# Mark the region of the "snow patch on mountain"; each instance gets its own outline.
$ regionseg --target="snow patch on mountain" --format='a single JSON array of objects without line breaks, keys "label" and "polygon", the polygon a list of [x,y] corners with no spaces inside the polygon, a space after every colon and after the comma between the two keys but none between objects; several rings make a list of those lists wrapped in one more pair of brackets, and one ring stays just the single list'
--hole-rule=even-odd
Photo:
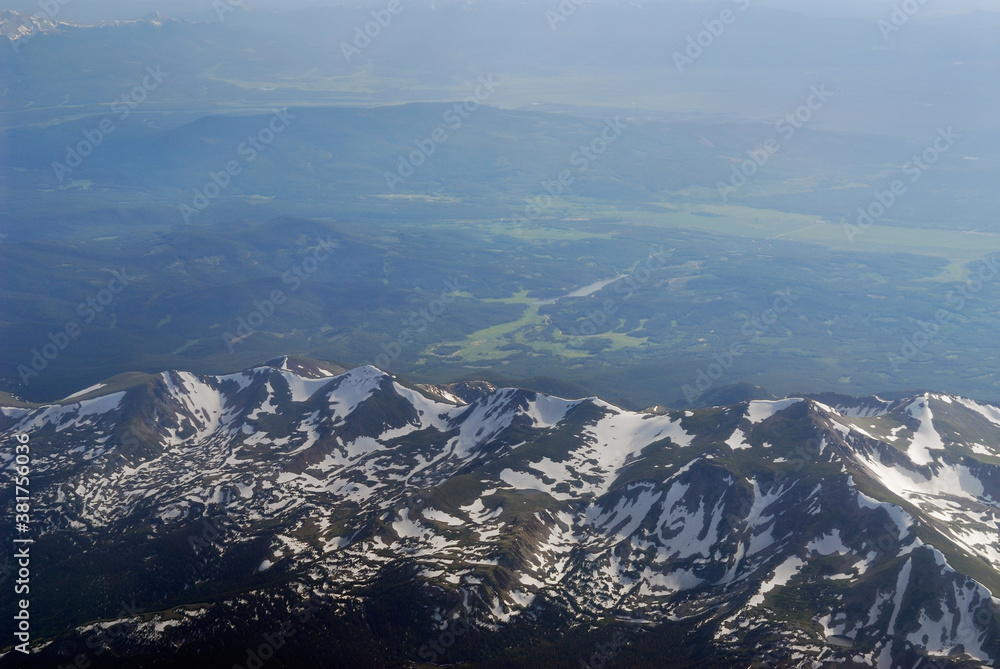
[{"label": "snow patch on mountain", "polygon": [[933,414],[930,407],[930,396],[926,394],[923,398],[915,400],[906,410],[909,415],[919,422],[919,427],[913,435],[907,453],[911,460],[918,465],[925,465],[935,461],[930,451],[944,449],[944,444],[940,436],[936,431],[933,424]]},{"label": "snow patch on mountain", "polygon": [[747,419],[753,424],[758,424],[787,408],[802,401],[802,398],[789,398],[780,400],[754,400],[749,402],[746,412]]},{"label": "snow patch on mountain", "polygon": [[331,378],[314,379],[304,378],[292,372],[282,370],[279,372],[286,383],[291,393],[291,398],[293,402],[305,402],[312,398],[315,393],[331,383]]},{"label": "snow patch on mountain", "polygon": [[68,401],[97,391],[105,387],[107,387],[107,383],[98,383],[80,391],[78,391],[68,396],[61,401],[63,402]]},{"label": "snow patch on mountain", "polygon": [[755,607],[764,603],[766,594],[775,588],[785,586],[801,569],[806,563],[796,556],[790,556],[775,568],[772,577],[762,584],[757,592],[748,602],[748,606]]},{"label": "snow patch on mountain", "polygon": [[531,418],[536,427],[547,428],[553,427],[561,421],[569,410],[580,404],[583,400],[571,401],[559,398],[541,395],[537,395],[530,403],[526,413]]},{"label": "snow patch on mountain", "polygon": [[[216,543],[210,564],[242,549],[249,528],[267,541],[248,568],[308,571],[311,578],[336,582],[350,598],[395,564],[416,564],[414,579],[462,602],[475,624],[497,627],[535,607],[540,594],[578,624],[607,616],[638,623],[697,620],[719,641],[732,632],[773,634],[806,665],[823,651],[832,663],[856,656],[860,665],[899,660],[892,643],[854,652],[841,644],[904,637],[923,652],[944,656],[961,647],[971,658],[987,657],[968,612],[989,598],[986,588],[949,565],[954,555],[977,557],[976,565],[1000,562],[998,466],[974,457],[973,445],[1000,443],[990,407],[937,395],[909,398],[869,412],[860,426],[821,403],[785,414],[795,439],[784,438],[772,417],[804,400],[752,401],[733,409],[744,419],[730,437],[691,411],[653,415],[629,412],[597,399],[567,400],[516,389],[485,389],[460,407],[411,389],[372,367],[334,376],[312,371],[307,360],[298,371],[266,366],[222,378],[170,372],[147,381],[148,387],[58,406],[2,410],[10,432],[29,430],[37,449],[36,466],[54,484],[38,493],[48,530],[85,534],[99,527],[123,533],[142,526],[141,541],[158,542],[223,513],[234,520]],[[784,628],[785,598],[771,594],[796,586],[809,587],[813,626],[793,633]],[[972,422],[978,441],[944,449],[944,437],[958,440]],[[911,444],[891,445],[902,424],[914,427]],[[815,434],[819,450],[798,451],[802,434]],[[143,438],[124,446],[118,434],[124,424]],[[766,452],[746,448],[767,438]],[[919,568],[921,589],[909,582]],[[38,448],[50,439],[58,448]]]}]

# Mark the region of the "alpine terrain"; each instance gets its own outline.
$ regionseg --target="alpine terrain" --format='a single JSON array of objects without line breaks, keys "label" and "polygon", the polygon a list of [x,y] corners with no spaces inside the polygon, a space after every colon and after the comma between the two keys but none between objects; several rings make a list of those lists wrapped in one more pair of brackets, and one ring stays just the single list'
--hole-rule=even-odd
[{"label": "alpine terrain", "polygon": [[[177,372],[123,375],[46,406],[8,402],[0,414],[0,432],[6,444],[25,434],[30,447],[32,655],[2,648],[1,666],[154,667],[672,667],[981,667],[1000,661],[1000,521],[1000,408],[960,397],[927,392],[888,399],[829,395],[762,400],[688,411],[626,411],[594,397],[572,400],[478,382],[418,387],[370,366],[348,370],[308,359],[284,357],[227,377]],[[15,535],[12,486],[3,488],[3,536]],[[4,596],[0,616],[11,627],[16,603]],[[17,559],[7,553],[3,581],[17,579]],[[16,473],[13,447],[2,454],[4,472]]]}]

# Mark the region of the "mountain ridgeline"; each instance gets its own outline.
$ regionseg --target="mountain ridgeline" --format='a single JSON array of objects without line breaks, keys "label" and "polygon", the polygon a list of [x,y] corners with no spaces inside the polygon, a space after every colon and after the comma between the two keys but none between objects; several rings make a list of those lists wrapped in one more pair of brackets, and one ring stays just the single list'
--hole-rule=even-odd
[{"label": "mountain ridgeline", "polygon": [[[949,395],[925,393],[894,400],[825,396],[744,401],[731,406],[672,412],[628,412],[596,398],[570,400],[482,383],[416,387],[370,366],[347,370],[315,360],[284,357],[228,377],[173,372],[117,377],[54,404],[0,408],[0,431],[5,441],[27,434],[32,458],[34,651],[27,664],[8,646],[0,666],[59,666],[83,659],[91,666],[354,667],[411,666],[702,667],[979,667],[1000,660],[1000,570],[1000,408]],[[0,616],[9,626],[16,603],[4,598]],[[14,454],[3,453],[3,470],[13,470]],[[3,507],[13,506],[13,492],[4,488]],[[0,534],[13,533],[7,513]]]}]

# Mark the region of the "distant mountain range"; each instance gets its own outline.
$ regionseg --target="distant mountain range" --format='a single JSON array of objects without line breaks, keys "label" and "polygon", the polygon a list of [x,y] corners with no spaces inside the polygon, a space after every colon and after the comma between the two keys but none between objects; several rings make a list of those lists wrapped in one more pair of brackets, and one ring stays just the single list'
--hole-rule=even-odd
[{"label": "distant mountain range", "polygon": [[[673,412],[628,412],[596,398],[571,400],[481,383],[416,387],[370,366],[348,370],[308,359],[284,357],[231,376],[204,376],[183,372],[122,375],[51,405],[0,407],[0,433],[5,444],[26,433],[31,443],[33,655],[27,660],[7,645],[0,666],[58,666],[82,657],[92,667],[238,666],[687,667],[980,667],[1000,661],[1000,570],[1000,408],[945,394],[925,393],[894,400],[832,396],[743,401],[732,406]],[[0,607],[6,641],[16,602],[5,596]],[[13,513],[3,513],[0,535],[14,534]],[[14,469],[12,448],[0,456],[5,472]],[[2,508],[13,508],[13,487],[5,486]]]},{"label": "distant mountain range", "polygon": [[[91,27],[95,27],[69,21],[62,21],[59,10],[61,4],[38,3],[40,11],[33,13],[27,13],[9,10],[0,10],[0,36],[5,37],[13,42],[19,39],[30,38],[41,33],[50,33],[57,32],[61,27],[69,30]],[[162,20],[170,20],[154,11],[138,20],[155,25],[162,25]],[[122,26],[139,22],[137,21],[116,21],[100,21],[97,26],[103,27]],[[15,53],[20,50],[16,44],[14,48]]]},{"label": "distant mountain range", "polygon": [[48,18],[44,14],[28,15],[8,10],[0,10],[0,36],[7,38],[13,42],[19,39],[43,32],[50,32],[56,29],[56,25]]},{"label": "distant mountain range", "polygon": [[989,81],[996,61],[1000,13],[972,12],[929,20],[939,8],[925,7],[887,40],[877,24],[891,19],[891,3],[870,18],[815,17],[753,3],[727,3],[739,19],[685,68],[678,68],[676,57],[719,15],[719,8],[688,2],[589,2],[562,22],[551,22],[558,9],[528,3],[482,2],[411,3],[359,53],[348,59],[344,50],[383,2],[366,7],[341,5],[269,12],[248,2],[197,3],[194,11],[171,15],[151,14],[133,21],[70,21],[84,9],[58,3],[59,11],[45,12],[56,0],[0,15],[0,36],[23,39],[37,20],[41,33],[17,47],[0,49],[0,65],[7,70],[0,111],[22,113],[4,125],[60,120],[100,109],[136,83],[145,67],[159,64],[172,74],[168,92],[143,103],[143,113],[163,112],[163,121],[172,125],[187,112],[262,111],[275,104],[379,104],[465,98],[475,89],[477,76],[493,74],[509,84],[490,104],[541,111],[590,110],[589,115],[624,109],[641,118],[775,121],[805,102],[812,85],[827,85],[836,101],[810,121],[810,127],[887,134],[914,140],[943,122],[972,133],[995,133],[995,99],[970,82]]}]

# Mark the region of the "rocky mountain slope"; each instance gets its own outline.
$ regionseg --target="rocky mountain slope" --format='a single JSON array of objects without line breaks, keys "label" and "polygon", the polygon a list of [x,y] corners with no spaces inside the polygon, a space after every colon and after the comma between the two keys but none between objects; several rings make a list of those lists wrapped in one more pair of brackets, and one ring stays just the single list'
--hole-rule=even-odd
[{"label": "rocky mountain slope", "polygon": [[[93,666],[305,666],[523,666],[958,667],[993,666],[1000,657],[998,612],[1000,582],[1000,407],[930,392],[895,401],[834,396],[767,400],[675,413],[631,413],[596,398],[569,400],[483,384],[414,387],[371,367],[346,370],[309,360],[284,358],[226,377],[173,372],[117,378],[50,406],[0,408],[1,468],[14,470],[14,434],[28,434],[31,446],[33,651],[28,661],[7,645],[0,666],[60,666],[81,657]],[[13,489],[3,488],[1,532],[5,553],[13,534]],[[7,596],[0,605],[5,628],[15,612]]]}]

